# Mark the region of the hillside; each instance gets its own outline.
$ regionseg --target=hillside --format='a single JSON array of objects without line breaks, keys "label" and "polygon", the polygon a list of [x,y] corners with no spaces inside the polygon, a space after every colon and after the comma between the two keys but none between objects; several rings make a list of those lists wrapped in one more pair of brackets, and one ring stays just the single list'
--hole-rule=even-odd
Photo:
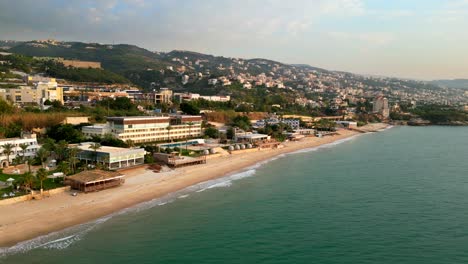
[{"label": "hillside", "polygon": [[432,84],[444,87],[446,87],[458,89],[463,89],[468,90],[468,79],[454,79],[450,80],[436,80],[431,82]]},{"label": "hillside", "polygon": [[180,84],[181,75],[200,72],[207,77],[215,77],[239,73],[247,74],[252,76],[264,73],[268,76],[276,76],[290,73],[298,68],[306,68],[310,70],[322,70],[307,65],[295,66],[264,59],[241,59],[210,55],[187,51],[175,50],[167,53],[159,52],[154,52],[132,45],[120,44],[116,45],[78,42],[32,41],[28,42],[13,43],[7,51],[29,56],[42,57],[60,57],[66,59],[73,59],[89,61],[100,61],[104,69],[121,75],[140,87],[147,89],[171,85],[177,90],[185,90],[192,85],[184,86]]}]

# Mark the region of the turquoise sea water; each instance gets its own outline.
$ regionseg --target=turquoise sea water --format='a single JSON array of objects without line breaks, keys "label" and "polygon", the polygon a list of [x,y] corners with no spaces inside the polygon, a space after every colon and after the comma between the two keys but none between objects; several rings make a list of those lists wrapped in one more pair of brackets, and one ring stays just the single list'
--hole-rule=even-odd
[{"label": "turquoise sea water", "polygon": [[0,262],[9,263],[235,263],[468,263],[468,127],[396,127],[384,132],[359,136],[339,144],[288,155],[236,175],[194,187],[161,200],[153,201],[104,219],[3,250]]}]

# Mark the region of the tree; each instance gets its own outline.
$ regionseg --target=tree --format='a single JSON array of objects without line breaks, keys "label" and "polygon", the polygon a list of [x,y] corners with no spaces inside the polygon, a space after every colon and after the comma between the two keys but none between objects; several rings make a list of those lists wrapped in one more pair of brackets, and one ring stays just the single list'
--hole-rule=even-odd
[{"label": "tree", "polygon": [[248,116],[238,115],[237,116],[233,118],[231,122],[231,126],[233,126],[241,128],[243,130],[249,130],[251,126],[251,124],[250,120]]},{"label": "tree", "polygon": [[67,154],[68,150],[68,145],[67,141],[63,140],[60,140],[55,146],[55,152],[57,159],[59,162],[64,160]]},{"label": "tree", "polygon": [[40,186],[41,196],[43,193],[43,181],[47,179],[48,173],[46,169],[44,168],[40,168],[36,173],[36,177],[40,182]]},{"label": "tree", "polygon": [[39,159],[43,168],[45,168],[45,163],[50,155],[50,151],[46,150],[43,145],[37,152],[36,155]]},{"label": "tree", "polygon": [[189,127],[189,136],[186,141],[186,151],[188,147],[188,138],[191,138],[191,127],[195,124],[192,122],[188,122],[187,124]]},{"label": "tree", "polygon": [[200,109],[192,104],[185,102],[184,102],[180,104],[180,110],[185,113],[191,115],[199,115],[200,113]]},{"label": "tree", "polygon": [[23,143],[19,144],[20,149],[21,147],[22,153],[22,161],[24,162],[26,161],[25,157],[26,151],[29,146],[27,143]]},{"label": "tree", "polygon": [[230,127],[229,127],[226,132],[226,137],[229,139],[233,139],[235,135],[235,133],[234,128]]},{"label": "tree", "polygon": [[29,158],[26,158],[25,162],[27,162],[28,168],[28,172],[31,173],[31,164],[33,160],[31,157],[27,157]]},{"label": "tree", "polygon": [[172,128],[173,127],[170,126],[166,127],[167,132],[168,130],[168,141],[170,141],[170,130],[172,130]]},{"label": "tree", "polygon": [[219,138],[219,130],[214,127],[209,127],[205,129],[204,134],[206,136],[210,138]]},{"label": "tree", "polygon": [[81,151],[79,148],[75,147],[68,149],[68,162],[70,163],[73,175],[76,171],[76,165],[78,162],[77,154]]},{"label": "tree", "polygon": [[135,145],[136,144],[132,141],[134,140],[128,139],[125,141],[126,145],[130,148],[133,148]]},{"label": "tree", "polygon": [[70,163],[67,161],[63,161],[59,163],[58,166],[59,171],[63,173],[64,175],[64,177],[69,174],[70,174]]},{"label": "tree", "polygon": [[30,172],[25,172],[20,180],[21,181],[20,184],[25,190],[31,189],[32,185],[34,182],[34,177],[32,173]]},{"label": "tree", "polygon": [[11,103],[8,102],[0,98],[0,113],[12,113],[14,110],[14,108]]},{"label": "tree", "polygon": [[102,147],[100,143],[94,143],[92,144],[88,147],[94,151],[94,154],[95,162],[97,165],[98,159],[97,154],[97,150],[98,150]]},{"label": "tree", "polygon": [[7,156],[8,165],[10,162],[10,156],[13,152],[13,150],[15,147],[15,145],[11,143],[7,143],[2,146],[3,150],[2,153]]},{"label": "tree", "polygon": [[74,126],[70,124],[60,124],[58,125],[52,126],[48,129],[47,130],[47,135],[48,137],[57,141],[64,140],[67,142],[72,143],[78,143],[83,141],[84,140],[84,136],[81,131]]}]

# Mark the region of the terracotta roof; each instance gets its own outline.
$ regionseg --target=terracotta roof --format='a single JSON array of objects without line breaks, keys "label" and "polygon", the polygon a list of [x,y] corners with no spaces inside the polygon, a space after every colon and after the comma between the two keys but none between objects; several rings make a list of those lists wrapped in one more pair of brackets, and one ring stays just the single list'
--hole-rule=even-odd
[{"label": "terracotta roof", "polygon": [[89,171],[84,171],[66,178],[67,180],[71,180],[83,183],[89,183],[101,181],[105,180],[118,178],[122,178],[124,175],[120,173],[115,171],[93,170],[87,170]]}]

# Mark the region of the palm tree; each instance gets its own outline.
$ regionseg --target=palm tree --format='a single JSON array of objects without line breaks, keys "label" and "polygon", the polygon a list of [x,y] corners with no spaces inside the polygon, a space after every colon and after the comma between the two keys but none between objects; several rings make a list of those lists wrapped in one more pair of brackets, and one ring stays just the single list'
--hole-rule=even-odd
[{"label": "palm tree", "polygon": [[2,153],[7,156],[7,158],[8,166],[10,163],[10,156],[13,152],[13,150],[15,147],[15,145],[11,143],[7,143],[2,146],[3,150]]},{"label": "palm tree", "polygon": [[167,126],[166,129],[168,132],[168,141],[170,141],[170,130],[172,130],[172,128],[169,124],[168,128]]},{"label": "palm tree", "polygon": [[93,149],[94,153],[95,161],[97,165],[98,160],[96,159],[98,158],[97,155],[97,150],[101,148],[102,147],[100,143],[94,143],[90,145],[89,148],[92,149]]},{"label": "palm tree", "polygon": [[34,181],[34,177],[32,173],[31,172],[27,172],[25,173],[24,173],[22,178],[21,179],[22,183],[20,184],[26,189],[31,189],[32,185]]},{"label": "palm tree", "polygon": [[65,158],[68,148],[68,142],[64,140],[60,140],[56,145],[55,143],[55,151],[57,158],[58,161],[63,161]]},{"label": "palm tree", "polygon": [[48,173],[46,169],[45,168],[41,168],[36,172],[36,176],[37,178],[40,182],[40,186],[41,196],[43,193],[43,181],[47,179]]},{"label": "palm tree", "polygon": [[26,151],[29,146],[30,145],[26,143],[22,143],[20,144],[19,145],[20,149],[21,147],[22,155],[22,161],[24,162],[26,161],[25,157]]},{"label": "palm tree", "polygon": [[36,154],[37,156],[40,160],[43,168],[45,168],[45,163],[47,160],[50,154],[50,151],[47,150],[43,147],[41,147],[37,152]]},{"label": "palm tree", "polygon": [[70,163],[67,161],[63,161],[59,163],[58,168],[64,175],[64,177],[70,173]]},{"label": "palm tree", "polygon": [[76,171],[76,165],[78,161],[77,157],[76,157],[81,150],[79,148],[75,147],[68,149],[68,156],[69,162],[71,166],[72,171],[73,175]]},{"label": "palm tree", "polygon": [[129,139],[128,138],[125,142],[129,148],[133,148],[135,145],[136,144],[132,141],[134,140]]},{"label": "palm tree", "polygon": [[32,159],[33,158],[29,157],[25,159],[25,162],[27,162],[28,168],[28,172],[31,173],[31,165]]}]

